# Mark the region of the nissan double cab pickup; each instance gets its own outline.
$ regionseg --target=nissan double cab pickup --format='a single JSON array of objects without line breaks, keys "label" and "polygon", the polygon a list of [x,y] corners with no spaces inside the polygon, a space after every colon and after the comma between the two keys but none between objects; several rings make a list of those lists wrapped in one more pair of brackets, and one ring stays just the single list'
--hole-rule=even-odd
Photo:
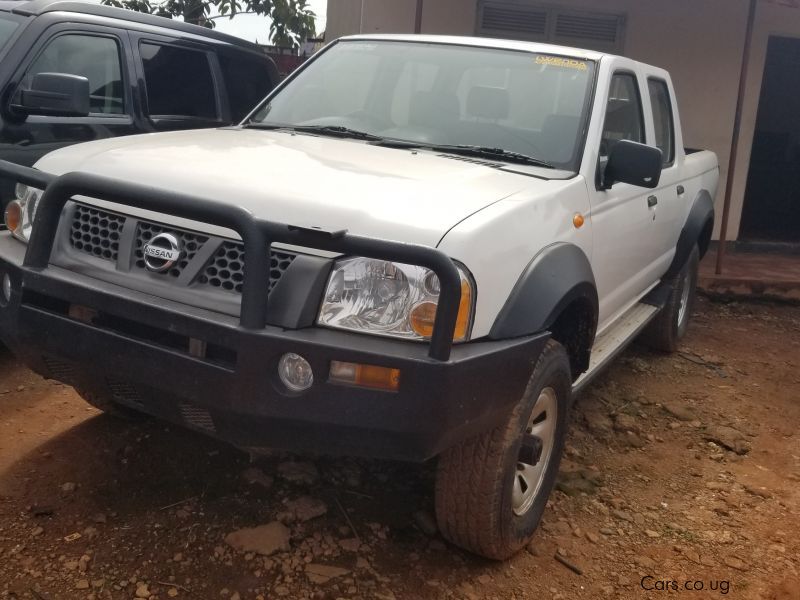
[{"label": "nissan double cab pickup", "polygon": [[666,72],[622,57],[539,44],[483,39],[410,36],[358,36],[335,41],[275,90],[237,127],[155,134],[90,142],[52,152],[30,169],[3,163],[0,173],[21,183],[7,214],[9,232],[0,233],[0,334],[37,373],[73,385],[88,402],[106,411],[136,410],[179,423],[254,451],[265,447],[419,461],[438,458],[435,509],[442,534],[453,543],[485,557],[504,560],[528,542],[539,522],[557,473],[573,396],[638,333],[657,349],[674,351],[691,318],[698,265],[711,237],[719,165],[711,152],[685,150],[673,87]]}]

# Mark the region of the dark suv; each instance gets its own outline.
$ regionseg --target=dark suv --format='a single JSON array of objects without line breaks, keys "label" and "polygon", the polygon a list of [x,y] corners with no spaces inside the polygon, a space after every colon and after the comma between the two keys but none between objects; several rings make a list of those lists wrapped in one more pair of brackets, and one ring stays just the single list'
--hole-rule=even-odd
[{"label": "dark suv", "polygon": [[[28,166],[50,151],[66,145],[109,137],[169,130],[223,126],[238,122],[278,83],[278,72],[273,62],[249,42],[194,25],[155,16],[95,4],[47,0],[15,1],[0,0],[0,158]],[[4,205],[13,195],[12,183],[0,180],[0,199]]]}]

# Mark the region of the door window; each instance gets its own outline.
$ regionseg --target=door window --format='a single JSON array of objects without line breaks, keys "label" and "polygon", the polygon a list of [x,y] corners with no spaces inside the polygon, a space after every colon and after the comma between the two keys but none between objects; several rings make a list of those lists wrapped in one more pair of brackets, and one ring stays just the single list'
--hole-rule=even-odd
[{"label": "door window", "polygon": [[602,158],[607,158],[611,153],[616,143],[622,140],[627,140],[641,143],[645,143],[645,135],[643,113],[638,84],[635,75],[627,73],[613,75],[602,136],[600,154]]},{"label": "door window", "polygon": [[260,59],[243,54],[219,54],[220,63],[225,79],[229,104],[234,122],[239,122],[264,99],[273,86],[270,69],[265,59]]},{"label": "door window", "polygon": [[90,112],[97,114],[124,114],[124,90],[121,72],[120,50],[118,42],[114,38],[77,34],[61,35],[50,41],[44,50],[35,60],[27,72],[20,88],[28,88],[34,75],[41,73],[58,73],[82,76],[89,80],[90,98]]},{"label": "door window", "polygon": [[213,120],[218,118],[214,83],[208,56],[205,52],[171,46],[148,43],[140,43],[140,49],[144,70],[149,112],[150,116],[177,116],[192,117]]},{"label": "door window", "polygon": [[669,90],[665,81],[652,79],[647,82],[652,106],[655,129],[655,138],[656,146],[663,152],[663,163],[665,167],[673,163],[675,155],[675,138],[671,99]]}]

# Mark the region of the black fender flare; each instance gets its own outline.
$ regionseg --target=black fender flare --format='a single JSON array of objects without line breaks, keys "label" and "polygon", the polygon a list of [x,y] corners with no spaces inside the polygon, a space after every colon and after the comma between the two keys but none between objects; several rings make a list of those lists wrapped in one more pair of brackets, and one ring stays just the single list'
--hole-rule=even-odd
[{"label": "black fender flare", "polygon": [[598,311],[598,298],[595,280],[589,259],[580,247],[570,243],[560,242],[547,247],[534,257],[520,277],[505,304],[495,320],[488,337],[492,339],[506,339],[539,333],[551,327],[563,310],[574,301],[580,299],[587,301],[592,308],[596,320]]},{"label": "black fender flare", "polygon": [[[700,240],[705,231],[711,232],[706,228],[713,227],[715,213],[713,200],[708,190],[701,190],[696,197],[690,210],[689,214],[680,234],[676,247],[676,251],[673,260],[663,278],[668,279],[677,275],[686,263],[695,244],[702,241],[706,244],[709,240]],[[701,258],[707,248],[700,247]]]}]

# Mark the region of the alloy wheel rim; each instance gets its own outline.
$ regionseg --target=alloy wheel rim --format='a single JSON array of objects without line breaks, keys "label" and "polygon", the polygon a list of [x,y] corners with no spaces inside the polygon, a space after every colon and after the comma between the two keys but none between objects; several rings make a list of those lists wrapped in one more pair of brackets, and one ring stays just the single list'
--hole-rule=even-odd
[{"label": "alloy wheel rim", "polygon": [[688,308],[690,292],[690,275],[688,272],[681,278],[681,291],[680,302],[678,312],[677,324],[679,328],[683,325],[688,313]]},{"label": "alloy wheel rim", "polygon": [[[556,392],[553,388],[547,387],[541,391],[533,410],[523,437],[523,447],[518,458],[514,475],[512,494],[512,507],[515,515],[521,516],[529,511],[543,484],[555,443],[558,414],[558,401]],[[535,460],[531,460],[531,447],[535,448]]]}]

